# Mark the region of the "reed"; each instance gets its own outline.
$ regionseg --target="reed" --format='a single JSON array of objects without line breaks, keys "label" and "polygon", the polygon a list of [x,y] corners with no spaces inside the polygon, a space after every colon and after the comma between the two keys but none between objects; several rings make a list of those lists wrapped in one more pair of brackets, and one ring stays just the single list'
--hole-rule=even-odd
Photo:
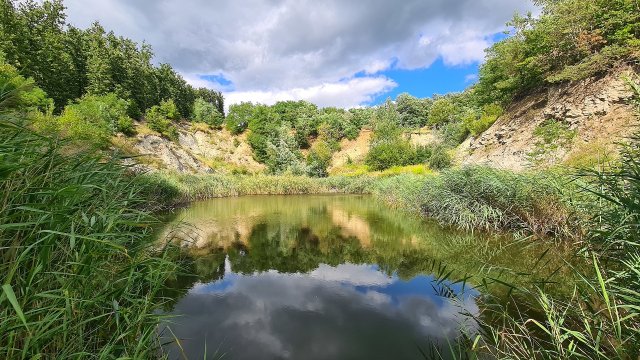
[{"label": "reed", "polygon": [[149,358],[159,355],[156,329],[161,317],[155,312],[162,300],[156,296],[176,267],[170,256],[170,248],[154,241],[151,235],[152,226],[158,222],[147,210],[149,202],[141,183],[126,175],[126,168],[95,153],[82,154],[66,146],[65,142],[33,132],[13,114],[5,112],[0,115],[0,287],[0,359],[133,358]]}]

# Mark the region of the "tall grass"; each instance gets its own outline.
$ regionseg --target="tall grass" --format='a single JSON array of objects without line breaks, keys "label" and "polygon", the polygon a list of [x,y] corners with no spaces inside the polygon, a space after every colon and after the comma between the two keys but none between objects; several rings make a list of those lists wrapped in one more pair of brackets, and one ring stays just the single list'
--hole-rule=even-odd
[{"label": "tall grass", "polygon": [[586,183],[586,189],[599,198],[598,209],[594,214],[582,253],[591,261],[592,269],[585,273],[576,269],[580,280],[574,286],[573,295],[567,298],[552,297],[542,288],[523,294],[522,298],[531,300],[519,305],[531,309],[542,316],[535,317],[522,313],[507,312],[503,307],[489,309],[493,318],[501,318],[503,323],[499,326],[486,324],[486,343],[479,349],[478,354],[490,354],[499,359],[637,359],[640,352],[640,242],[640,142],[640,138],[636,138],[622,150],[622,163],[617,167],[606,167],[610,170],[593,170],[582,172],[581,177]]},{"label": "tall grass", "polygon": [[475,229],[521,231],[549,237],[578,237],[581,231],[577,221],[575,207],[571,202],[572,196],[576,194],[575,187],[567,177],[550,172],[518,173],[482,167],[468,167],[444,172],[425,186],[423,198],[422,210],[425,215],[436,218],[443,223],[452,224],[467,230]]},{"label": "tall grass", "polygon": [[155,243],[150,235],[155,219],[143,210],[148,204],[142,184],[125,175],[126,169],[95,154],[79,154],[62,142],[34,133],[5,111],[0,118],[0,359],[152,358],[158,354],[156,329],[160,317],[154,312],[158,304],[157,294],[175,267],[168,255],[168,248]]},{"label": "tall grass", "polygon": [[366,176],[356,177],[344,177],[312,178],[304,176],[282,175],[278,176],[258,175],[195,175],[179,174],[168,172],[158,172],[145,175],[141,180],[152,192],[152,196],[168,204],[176,204],[222,197],[227,197],[249,195],[286,195],[309,194],[358,194],[369,193],[371,185],[375,180],[371,177]]}]

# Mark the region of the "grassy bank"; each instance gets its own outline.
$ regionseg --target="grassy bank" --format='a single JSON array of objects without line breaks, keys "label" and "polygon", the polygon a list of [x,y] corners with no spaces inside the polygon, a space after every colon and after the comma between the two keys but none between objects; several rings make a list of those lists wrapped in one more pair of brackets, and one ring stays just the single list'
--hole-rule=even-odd
[{"label": "grassy bank", "polygon": [[184,175],[162,172],[149,174],[142,177],[146,187],[153,190],[152,196],[167,204],[179,204],[221,197],[253,195],[322,194],[372,194],[392,206],[404,208],[426,217],[434,218],[444,225],[457,227],[464,230],[501,231],[514,231],[548,237],[565,238],[579,238],[583,235],[582,224],[583,216],[575,200],[580,195],[578,186],[568,176],[552,172],[515,173],[481,167],[472,167],[448,170],[438,174],[417,175],[409,174],[382,176],[378,175],[342,176],[323,178],[311,178],[302,176]]},{"label": "grassy bank", "polygon": [[95,154],[79,154],[56,139],[41,136],[17,124],[12,114],[0,113],[0,286],[0,359],[51,358],[153,358],[158,354],[157,325],[160,319],[155,312],[161,301],[156,296],[176,267],[168,255],[169,249],[158,245],[151,236],[151,226],[157,221],[145,209],[149,203],[142,186],[125,175],[126,169]]},{"label": "grassy bank", "polygon": [[346,177],[313,178],[302,176],[236,175],[199,175],[179,174],[167,172],[158,172],[145,175],[140,179],[146,187],[152,192],[150,195],[170,206],[195,201],[215,198],[251,195],[285,195],[308,194],[358,194],[369,193],[375,178],[367,176]]}]

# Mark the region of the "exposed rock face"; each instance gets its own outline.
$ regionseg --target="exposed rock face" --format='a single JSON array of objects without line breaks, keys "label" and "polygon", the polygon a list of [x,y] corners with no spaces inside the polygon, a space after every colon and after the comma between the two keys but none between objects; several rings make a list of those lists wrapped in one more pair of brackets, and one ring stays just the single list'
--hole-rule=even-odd
[{"label": "exposed rock face", "polygon": [[202,173],[211,172],[211,169],[192,155],[176,144],[168,140],[155,135],[146,135],[139,138],[136,148],[142,155],[158,158],[167,168],[175,170],[182,173]]},{"label": "exposed rock face", "polygon": [[536,149],[538,139],[534,134],[535,130],[546,121],[553,120],[561,124],[568,129],[575,132],[575,136],[571,143],[553,150],[553,154],[549,154],[549,164],[563,161],[577,151],[598,142],[599,146],[612,147],[623,138],[629,135],[634,125],[639,123],[634,108],[629,102],[633,95],[622,75],[627,69],[622,69],[602,78],[586,80],[570,84],[561,85],[549,88],[546,93],[532,95],[514,103],[502,117],[489,129],[477,138],[468,140],[459,147],[458,156],[462,164],[480,164],[515,170],[524,170],[531,166],[531,155]]},{"label": "exposed rock face", "polygon": [[176,142],[171,141],[156,134],[137,135],[134,145],[135,150],[148,161],[158,164],[150,168],[164,168],[183,173],[199,173],[228,172],[228,166],[234,166],[253,173],[263,170],[264,166],[258,163],[253,159],[252,150],[243,137],[234,137],[225,130],[196,130],[192,132],[188,125],[179,126],[179,136]]}]

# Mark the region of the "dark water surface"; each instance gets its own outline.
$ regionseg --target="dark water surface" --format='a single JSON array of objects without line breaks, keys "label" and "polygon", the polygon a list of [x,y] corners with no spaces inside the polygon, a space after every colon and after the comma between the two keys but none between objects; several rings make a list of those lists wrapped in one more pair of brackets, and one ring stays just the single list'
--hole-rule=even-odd
[{"label": "dark water surface", "polygon": [[[445,229],[384,205],[367,196],[258,196],[220,199],[198,203],[176,213],[174,223],[185,222],[193,225],[179,228],[169,225],[165,231],[189,240],[190,247],[187,265],[198,277],[181,276],[175,281],[174,306],[168,311],[178,316],[168,325],[183,349],[174,344],[166,346],[171,358],[202,359],[206,353],[208,358],[241,359],[418,359],[434,345],[445,345],[463,332],[474,335],[477,327],[469,315],[478,316],[477,293],[455,277],[482,265],[475,259],[481,256],[483,239]],[[510,252],[505,262],[524,261]],[[165,329],[163,333],[170,339],[174,337]]]}]

